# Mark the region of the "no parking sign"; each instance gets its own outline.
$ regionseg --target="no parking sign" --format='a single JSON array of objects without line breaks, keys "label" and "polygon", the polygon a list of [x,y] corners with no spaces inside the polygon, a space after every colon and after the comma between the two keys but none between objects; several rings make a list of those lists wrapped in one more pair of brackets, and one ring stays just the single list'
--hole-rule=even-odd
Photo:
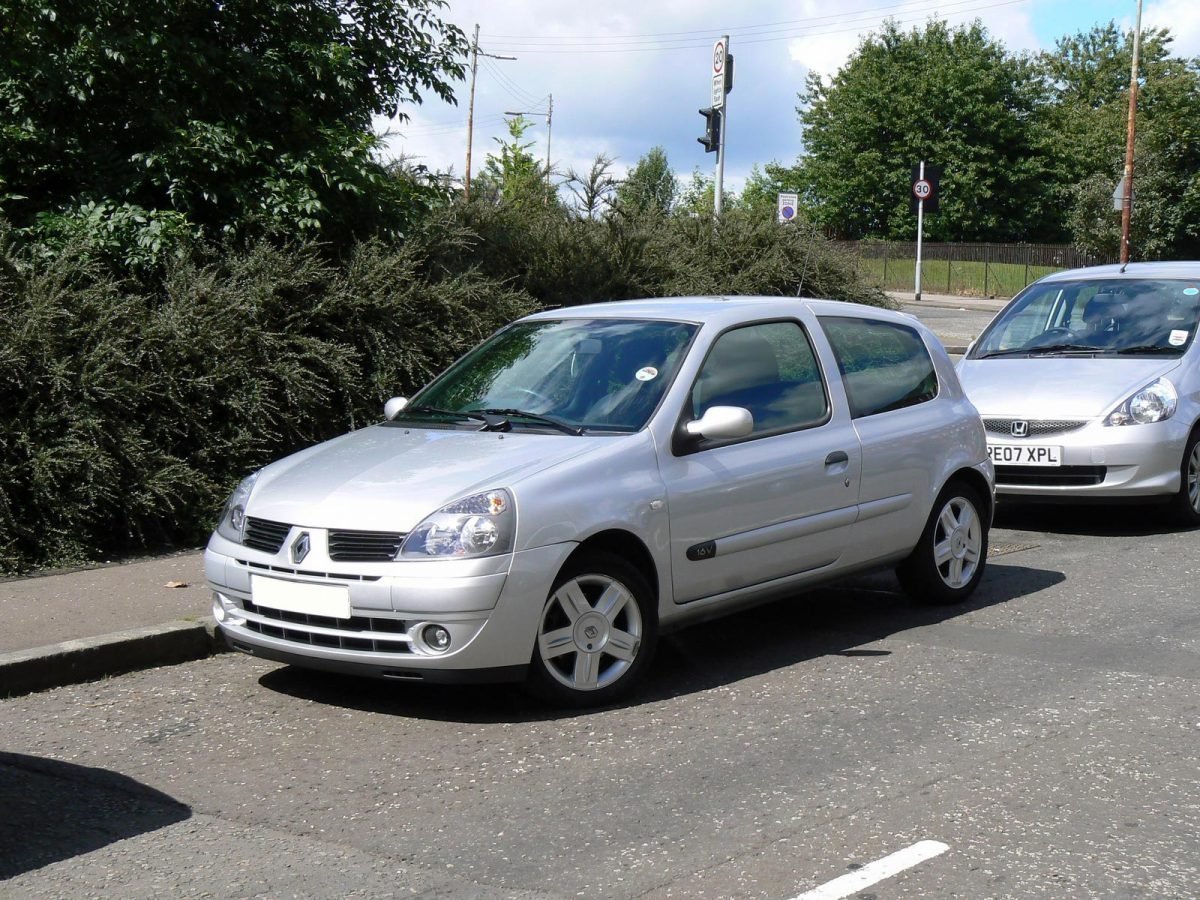
[{"label": "no parking sign", "polygon": [[781,223],[789,222],[794,220],[797,214],[798,208],[798,194],[794,193],[786,193],[780,192],[777,196],[777,220]]}]

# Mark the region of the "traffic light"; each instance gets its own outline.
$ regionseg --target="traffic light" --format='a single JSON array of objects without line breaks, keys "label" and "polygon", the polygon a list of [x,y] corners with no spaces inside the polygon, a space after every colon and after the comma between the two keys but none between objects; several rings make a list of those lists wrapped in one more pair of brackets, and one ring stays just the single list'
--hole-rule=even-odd
[{"label": "traffic light", "polygon": [[704,146],[706,152],[715,152],[719,151],[721,132],[721,110],[717,108],[702,108],[698,112],[706,118],[705,135],[696,139]]}]

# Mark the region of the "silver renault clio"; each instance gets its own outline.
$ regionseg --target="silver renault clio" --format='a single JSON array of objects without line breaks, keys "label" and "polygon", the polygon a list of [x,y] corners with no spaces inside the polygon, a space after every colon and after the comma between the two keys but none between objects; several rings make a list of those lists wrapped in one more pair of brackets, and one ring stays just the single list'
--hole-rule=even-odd
[{"label": "silver renault clio", "polygon": [[650,663],[660,631],[872,567],[897,565],[904,584],[920,601],[951,604],[968,596],[983,576],[993,501],[993,473],[982,425],[940,343],[924,326],[904,314],[838,302],[758,297],[706,297],[597,304],[535,314],[502,329],[413,396],[387,402],[384,421],[292,455],[250,476],[231,495],[205,553],[215,618],[233,647],[266,659],[405,681],[523,680],[547,700],[574,705],[605,704],[632,687]]},{"label": "silver renault clio", "polygon": [[997,471],[997,494],[1021,500],[1117,500],[1164,501],[1174,517],[1188,525],[1200,524],[1200,352],[1196,340],[1200,310],[1200,262],[1130,264],[1063,271],[1042,279],[1014,298],[994,319],[958,365],[959,377],[987,427],[989,450]]}]

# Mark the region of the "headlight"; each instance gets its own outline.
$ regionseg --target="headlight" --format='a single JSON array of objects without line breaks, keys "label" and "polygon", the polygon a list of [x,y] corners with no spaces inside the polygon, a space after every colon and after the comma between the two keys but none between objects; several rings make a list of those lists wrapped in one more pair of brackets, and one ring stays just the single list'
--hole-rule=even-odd
[{"label": "headlight", "polygon": [[408,536],[401,547],[399,558],[464,558],[492,556],[510,552],[513,546],[515,527],[515,516],[512,499],[506,490],[499,489],[480,493],[451,503],[424,520]]},{"label": "headlight", "polygon": [[1172,383],[1164,378],[1160,378],[1133,394],[1105,419],[1105,425],[1113,426],[1154,423],[1168,419],[1176,412],[1178,395]]},{"label": "headlight", "polygon": [[246,507],[258,475],[254,473],[243,480],[233,492],[226,503],[217,526],[217,532],[222,536],[237,543],[241,543],[246,519]]}]

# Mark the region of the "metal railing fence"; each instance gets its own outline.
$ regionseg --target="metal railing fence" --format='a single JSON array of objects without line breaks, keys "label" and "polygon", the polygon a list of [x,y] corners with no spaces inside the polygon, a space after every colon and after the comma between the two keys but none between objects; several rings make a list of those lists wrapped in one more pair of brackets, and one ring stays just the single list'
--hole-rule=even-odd
[{"label": "metal railing fence", "polygon": [[[995,297],[1010,297],[1027,285],[1051,272],[1116,261],[1087,253],[1067,244],[984,243],[945,243],[925,242],[922,246],[922,292]],[[915,281],[916,242],[864,241],[838,242],[841,247],[856,257],[859,272],[873,284],[885,290],[913,290]]]}]

